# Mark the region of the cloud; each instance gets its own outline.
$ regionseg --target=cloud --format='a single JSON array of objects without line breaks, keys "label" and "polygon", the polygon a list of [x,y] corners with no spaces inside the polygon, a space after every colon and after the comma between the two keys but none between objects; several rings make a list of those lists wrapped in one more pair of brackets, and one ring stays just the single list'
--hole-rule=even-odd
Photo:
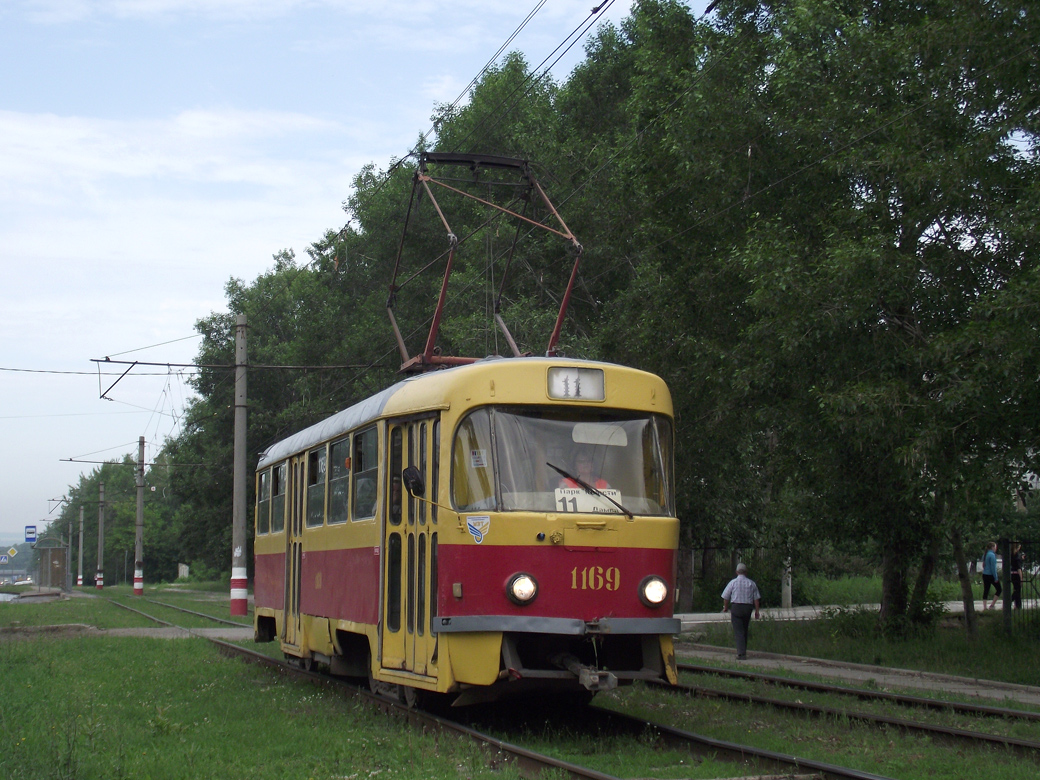
[{"label": "cloud", "polygon": [[[0,187],[22,189],[35,183],[87,181],[102,176],[137,178],[164,176],[201,181],[238,181],[270,186],[286,184],[284,158],[270,162],[269,153],[280,145],[305,150],[310,146],[299,142],[305,138],[319,136],[351,136],[351,129],[306,115],[269,111],[221,110],[191,110],[163,120],[108,120],[95,118],[0,111],[0,133],[6,142],[0,146],[0,165],[5,171],[5,180]],[[297,157],[307,156],[297,150]]]}]

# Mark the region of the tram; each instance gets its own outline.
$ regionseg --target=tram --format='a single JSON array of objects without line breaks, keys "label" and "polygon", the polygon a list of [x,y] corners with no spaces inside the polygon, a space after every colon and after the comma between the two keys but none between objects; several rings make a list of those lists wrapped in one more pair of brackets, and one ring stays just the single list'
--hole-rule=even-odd
[{"label": "tram", "polygon": [[256,641],[278,641],[285,655],[303,665],[324,664],[334,674],[368,678],[372,688],[410,703],[427,694],[441,694],[457,706],[511,695],[558,694],[581,698],[637,680],[677,681],[672,638],[681,629],[673,611],[679,522],[674,510],[672,401],[666,384],[653,374],[613,364],[552,357],[490,358],[409,378],[267,448],[256,467],[254,623]]}]

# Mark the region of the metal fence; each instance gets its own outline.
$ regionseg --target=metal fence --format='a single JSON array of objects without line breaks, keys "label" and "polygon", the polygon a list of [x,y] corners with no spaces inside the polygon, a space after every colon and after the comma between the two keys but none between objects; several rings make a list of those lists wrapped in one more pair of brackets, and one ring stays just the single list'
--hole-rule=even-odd
[{"label": "metal fence", "polygon": [[1003,539],[998,542],[998,553],[1000,557],[1000,576],[1003,587],[1002,599],[997,604],[1003,611],[1005,628],[1012,634],[1040,634],[1040,544],[1032,540],[1020,541]]},{"label": "metal fence", "polygon": [[687,586],[687,593],[679,593],[679,603],[682,610],[697,611],[718,611],[721,607],[721,594],[726,585],[735,575],[735,566],[742,561],[749,567],[749,574],[759,587],[765,604],[782,605],[782,584],[788,567],[784,553],[777,549],[754,547],[708,547],[680,551],[680,579],[692,584]]},{"label": "metal fence", "polygon": [[[774,606],[783,604],[783,584],[786,576],[790,579],[795,606],[805,602],[797,570],[791,578],[784,550],[756,547],[705,547],[680,550],[680,588],[676,611],[718,611],[721,607],[721,592],[732,577],[737,563],[744,562],[763,595],[763,604]],[[998,541],[998,569],[1002,586],[1002,596],[996,607],[1002,609],[1005,630],[1009,633],[1040,636],[1040,542],[1033,540],[1003,540]],[[1020,556],[1021,578],[1017,586],[1011,575],[1012,553]],[[972,578],[977,583],[981,583],[981,560],[972,566]],[[981,598],[981,589],[976,594]]]}]

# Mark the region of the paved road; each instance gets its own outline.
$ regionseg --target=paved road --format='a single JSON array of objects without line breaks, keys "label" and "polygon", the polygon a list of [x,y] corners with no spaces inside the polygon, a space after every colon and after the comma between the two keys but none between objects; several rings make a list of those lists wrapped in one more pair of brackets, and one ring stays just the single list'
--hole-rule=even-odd
[{"label": "paved road", "polygon": [[[762,619],[777,620],[801,620],[818,618],[826,610],[847,609],[851,607],[825,606],[801,606],[790,608],[766,608],[761,610]],[[730,619],[729,613],[722,613],[720,604],[720,611],[709,613],[686,613],[674,615],[681,620],[683,633],[695,631],[697,627],[704,624],[724,622],[728,623]],[[960,614],[964,612],[964,604],[960,601],[945,602],[946,610],[951,614]],[[980,600],[974,602],[975,611],[980,613],[983,609],[984,603]],[[879,609],[879,604],[861,605],[862,608]]]}]

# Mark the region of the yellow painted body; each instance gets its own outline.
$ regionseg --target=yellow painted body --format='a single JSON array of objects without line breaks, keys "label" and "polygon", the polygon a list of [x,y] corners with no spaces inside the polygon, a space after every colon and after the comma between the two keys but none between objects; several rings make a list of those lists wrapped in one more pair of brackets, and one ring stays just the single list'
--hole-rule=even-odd
[{"label": "yellow painted body", "polygon": [[[378,413],[359,423],[355,430],[377,426],[379,459],[378,496],[374,518],[330,525],[328,514],[319,525],[309,526],[300,519],[293,533],[293,513],[306,512],[304,486],[311,477],[306,455],[346,434],[342,431],[324,441],[306,441],[306,447],[287,456],[290,490],[271,501],[284,501],[285,531],[257,534],[253,545],[257,558],[284,556],[286,576],[292,579],[294,544],[300,556],[350,550],[363,559],[367,550],[379,558],[379,582],[369,584],[380,603],[376,622],[349,621],[297,612],[292,603],[292,587],[320,592],[327,587],[325,574],[319,573],[307,582],[288,583],[285,591],[290,597],[281,608],[258,603],[255,609],[255,626],[268,620],[287,655],[330,659],[344,652],[340,639],[353,634],[367,645],[372,679],[439,692],[457,691],[462,686],[489,686],[499,679],[503,632],[432,633],[428,602],[422,631],[388,630],[387,557],[392,535],[398,533],[402,546],[426,536],[425,594],[430,595],[430,551],[434,538],[441,554],[448,547],[476,548],[477,542],[467,530],[467,518],[477,514],[489,516],[493,532],[481,543],[486,547],[537,545],[606,549],[635,548],[676,551],[680,524],[675,517],[639,516],[633,520],[621,514],[588,515],[575,513],[509,512],[458,513],[450,506],[452,442],[458,422],[475,408],[487,405],[554,406],[578,405],[658,414],[671,419],[673,412],[670,393],[661,378],[626,367],[581,361],[534,358],[483,361],[469,366],[422,375],[394,385]],[[418,499],[407,501],[399,527],[390,522],[391,487],[387,477],[391,431],[396,428],[433,448],[432,428],[419,429],[423,421],[431,423],[439,420],[439,466],[435,485],[428,483],[426,496],[437,495],[436,523],[431,505],[421,508]],[[550,366],[573,366],[601,368],[605,374],[605,398],[598,402],[553,400],[548,395],[546,373]],[[666,679],[677,682],[671,636],[659,636]],[[419,511],[426,512],[424,525],[417,521]],[[428,466],[424,476],[431,478],[434,472]],[[440,583],[441,593],[452,584]],[[533,541],[542,533],[545,541]]]}]

